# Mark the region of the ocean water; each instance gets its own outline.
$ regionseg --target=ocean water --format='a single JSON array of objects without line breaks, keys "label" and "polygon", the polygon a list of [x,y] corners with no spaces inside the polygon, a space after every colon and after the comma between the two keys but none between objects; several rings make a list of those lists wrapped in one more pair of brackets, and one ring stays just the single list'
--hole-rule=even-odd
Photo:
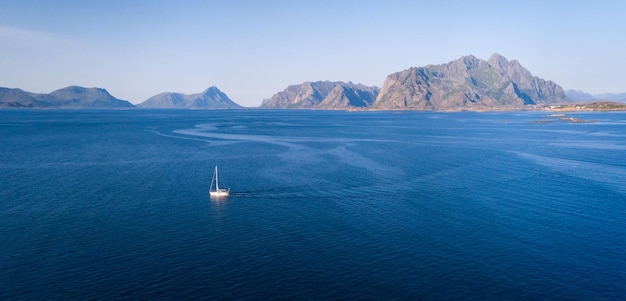
[{"label": "ocean water", "polygon": [[[542,112],[484,113],[284,111],[243,110],[239,111],[85,111],[1,110],[0,115],[0,300],[27,300],[204,299],[381,300],[407,299],[438,300],[626,300],[626,113],[571,113],[573,117],[598,120],[592,123],[570,123],[548,118]],[[231,197],[212,201],[207,192],[215,164],[220,168],[220,187],[231,187]]]}]

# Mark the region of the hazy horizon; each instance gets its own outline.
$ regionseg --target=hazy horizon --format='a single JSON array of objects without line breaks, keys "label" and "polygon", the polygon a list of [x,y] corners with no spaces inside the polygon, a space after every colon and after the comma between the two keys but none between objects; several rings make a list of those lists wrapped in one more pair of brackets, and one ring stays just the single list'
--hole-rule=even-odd
[{"label": "hazy horizon", "polygon": [[318,1],[311,3],[288,1],[178,1],[119,1],[97,2],[69,1],[5,1],[0,12],[0,66],[5,72],[0,73],[0,86],[45,93],[71,85],[106,88],[113,96],[136,104],[162,92],[200,93],[212,85],[217,87],[240,105],[253,107],[290,85],[321,80],[352,82],[381,87],[387,75],[412,67],[446,63],[468,54],[487,60],[492,53],[498,53],[510,60],[517,60],[534,75],[557,83],[565,89],[574,89],[593,94],[626,92],[626,62],[622,58],[626,45],[622,37],[626,30],[626,20],[621,16],[626,4],[585,1],[554,3],[535,1],[521,3],[445,1],[426,3],[419,1]]}]

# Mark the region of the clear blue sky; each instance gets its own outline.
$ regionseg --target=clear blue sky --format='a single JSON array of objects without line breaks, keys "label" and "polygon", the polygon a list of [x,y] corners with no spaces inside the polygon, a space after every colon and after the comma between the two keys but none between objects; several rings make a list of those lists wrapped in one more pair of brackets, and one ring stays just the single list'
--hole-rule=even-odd
[{"label": "clear blue sky", "polygon": [[344,81],[381,86],[387,75],[410,67],[444,63],[469,54],[485,59],[495,52],[519,62],[537,76],[554,81],[567,89],[578,89],[591,93],[626,92],[626,1],[453,1],[367,1],[318,1],[185,1],[117,1],[60,1],[0,0],[0,87],[20,88],[32,92],[46,93],[70,85],[105,88],[116,97],[138,103],[161,92],[197,93],[215,85],[242,106],[258,106],[262,100],[292,84],[321,80]]}]

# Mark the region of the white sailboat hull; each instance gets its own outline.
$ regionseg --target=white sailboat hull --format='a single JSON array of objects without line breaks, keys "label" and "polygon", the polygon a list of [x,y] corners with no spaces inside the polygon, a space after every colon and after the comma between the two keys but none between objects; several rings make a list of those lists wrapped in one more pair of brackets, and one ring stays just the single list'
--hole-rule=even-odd
[{"label": "white sailboat hull", "polygon": [[229,196],[229,190],[219,189],[221,190],[213,191],[209,191],[210,196],[213,197],[225,197]]}]

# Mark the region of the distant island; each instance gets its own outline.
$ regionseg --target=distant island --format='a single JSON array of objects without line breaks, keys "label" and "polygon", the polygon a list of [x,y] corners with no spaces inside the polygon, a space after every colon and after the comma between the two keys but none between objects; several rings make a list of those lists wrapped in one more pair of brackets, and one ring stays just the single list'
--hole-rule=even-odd
[{"label": "distant island", "polygon": [[538,107],[538,109],[550,111],[561,112],[589,111],[626,111],[626,103],[619,102],[605,101],[596,101],[598,102],[582,103],[568,104],[556,105],[544,106]]},{"label": "distant island", "polygon": [[334,109],[365,108],[370,107],[374,103],[379,92],[378,87],[371,87],[360,84],[347,83],[343,82],[318,81],[316,82],[307,82],[297,85],[292,85],[288,87],[283,91],[277,93],[262,103],[260,108],[269,109]]},{"label": "distant island", "polygon": [[125,100],[118,99],[109,94],[105,89],[99,88],[87,88],[76,86],[70,86],[52,92],[48,94],[43,94],[28,92],[20,89],[0,88],[0,108],[71,108],[75,109],[80,108],[134,108],[133,104]]},{"label": "distant island", "polygon": [[166,92],[156,95],[137,105],[137,107],[142,108],[178,109],[241,109],[242,107],[233,101],[224,93],[214,86],[207,88],[203,93],[185,95],[187,94],[172,92]]},{"label": "distant island", "polygon": [[592,95],[583,91],[570,89],[565,91],[565,93],[571,100],[584,102],[601,101],[607,101],[626,102],[626,93],[608,93],[598,94]]},{"label": "distant island", "polygon": [[[471,55],[443,64],[414,67],[388,75],[381,88],[348,82],[317,81],[291,85],[262,102],[259,109],[310,109],[333,110],[418,110],[441,111],[509,111],[518,110],[607,111],[626,110],[626,104],[618,102],[599,101],[598,97],[612,98],[603,100],[617,100],[626,99],[626,94],[607,94],[594,96],[578,90],[565,90],[556,83],[534,76],[516,60],[510,61],[496,53],[487,60],[481,60]],[[226,109],[244,109],[213,85],[201,93],[187,94],[176,92],[162,92],[136,105],[112,96],[105,89],[71,86],[45,94],[28,92],[17,88],[0,88],[0,108],[69,108],[73,109],[90,108],[123,109],[133,108],[146,109],[186,109],[203,110]]]}]

